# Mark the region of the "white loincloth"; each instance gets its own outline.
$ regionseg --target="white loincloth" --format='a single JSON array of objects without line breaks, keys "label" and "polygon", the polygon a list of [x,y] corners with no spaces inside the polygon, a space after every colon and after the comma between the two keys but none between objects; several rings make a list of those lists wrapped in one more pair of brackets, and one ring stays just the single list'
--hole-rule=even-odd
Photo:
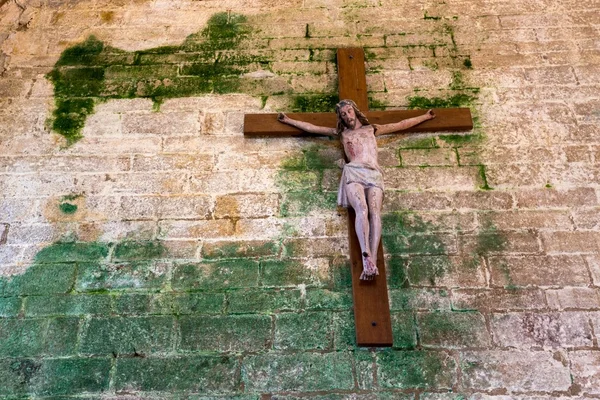
[{"label": "white loincloth", "polygon": [[364,164],[352,162],[344,165],[338,192],[338,197],[337,202],[339,206],[346,208],[350,206],[347,195],[346,185],[349,183],[358,183],[366,188],[371,187],[379,187],[383,192],[384,188],[383,176],[380,170]]}]

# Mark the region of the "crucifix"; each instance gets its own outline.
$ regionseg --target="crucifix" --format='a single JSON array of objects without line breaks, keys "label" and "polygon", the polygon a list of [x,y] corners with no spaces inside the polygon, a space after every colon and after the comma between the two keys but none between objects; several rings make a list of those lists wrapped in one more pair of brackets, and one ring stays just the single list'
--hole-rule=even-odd
[{"label": "crucifix", "polygon": [[[340,137],[349,163],[344,166],[338,199],[338,203],[348,208],[348,227],[356,337],[358,346],[379,347],[392,346],[393,342],[384,257],[381,241],[381,227],[364,221],[365,208],[373,207],[380,211],[383,192],[383,182],[376,154],[369,155],[369,149],[361,151],[360,147],[376,149],[376,144],[370,143],[379,134],[388,134],[401,129],[403,133],[413,132],[466,131],[473,128],[470,110],[466,108],[450,108],[430,110],[425,113],[418,110],[400,110],[377,112],[368,112],[364,51],[360,48],[340,48],[337,52],[338,68],[339,98],[343,99],[336,108],[336,113],[252,114],[246,114],[244,122],[244,135],[249,137],[326,135]],[[360,166],[355,168],[357,158]],[[373,139],[364,139],[363,134]]]}]

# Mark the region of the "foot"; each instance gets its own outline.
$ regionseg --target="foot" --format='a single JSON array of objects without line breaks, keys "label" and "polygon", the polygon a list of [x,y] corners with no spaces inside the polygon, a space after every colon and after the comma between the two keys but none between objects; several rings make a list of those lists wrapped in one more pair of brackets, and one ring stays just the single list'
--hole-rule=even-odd
[{"label": "foot", "polygon": [[376,275],[379,275],[378,269],[371,259],[369,255],[365,252],[362,253],[363,265],[363,271],[360,277],[361,280],[373,280]]}]

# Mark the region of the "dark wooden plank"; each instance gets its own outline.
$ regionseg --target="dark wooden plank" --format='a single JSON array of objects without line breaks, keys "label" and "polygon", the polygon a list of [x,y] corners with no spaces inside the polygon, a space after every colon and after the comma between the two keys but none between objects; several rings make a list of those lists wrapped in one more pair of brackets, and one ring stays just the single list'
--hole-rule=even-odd
[{"label": "dark wooden plank", "polygon": [[340,48],[337,50],[339,94],[339,99],[349,99],[353,100],[361,111],[368,111],[368,102],[366,78],[365,63],[364,52],[362,48]]},{"label": "dark wooden plank", "polygon": [[[355,211],[349,207],[348,212],[348,224],[350,255],[352,274],[356,340],[359,346],[387,347],[392,346],[393,342],[384,258],[381,242],[378,249],[378,261],[377,266],[381,274],[371,281],[363,281],[359,279],[362,272],[362,258],[360,246],[355,229]],[[338,49],[338,78],[340,99],[352,99],[362,111],[368,111],[368,101],[366,89],[366,79],[363,50],[359,48],[351,49]],[[386,114],[383,114],[377,118],[384,118]]]},{"label": "dark wooden plank", "polygon": [[[469,108],[441,108],[433,110],[438,117],[401,132],[406,133],[437,132],[449,132],[468,131],[473,129],[471,113]],[[288,125],[280,123],[277,119],[277,114],[246,114],[244,121],[244,135],[249,137],[260,136],[282,137],[289,136],[312,136]],[[383,124],[397,122],[401,120],[423,114],[426,110],[391,110],[387,111],[380,111],[364,112],[371,124]],[[312,123],[316,125],[336,127],[336,117],[334,113],[290,113],[288,115],[292,118]]]},{"label": "dark wooden plank", "polygon": [[355,320],[355,328],[357,344],[364,347],[390,347],[393,343],[390,310],[383,248],[381,242],[378,251],[378,259],[377,266],[380,274],[371,281],[361,281],[360,277],[363,267],[360,246],[355,230],[355,211],[349,207],[348,212],[348,231],[350,247],[350,256],[353,292],[353,301]]}]

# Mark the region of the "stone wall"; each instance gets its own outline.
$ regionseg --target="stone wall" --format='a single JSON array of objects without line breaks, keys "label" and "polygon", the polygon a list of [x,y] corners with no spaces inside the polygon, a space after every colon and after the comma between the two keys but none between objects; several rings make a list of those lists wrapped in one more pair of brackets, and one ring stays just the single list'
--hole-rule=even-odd
[{"label": "stone wall", "polygon": [[[597,1],[489,0],[470,1],[308,0],[197,1],[0,0],[0,398],[89,398],[300,399],[422,399],[597,398],[600,394],[600,228],[598,193],[600,178],[600,5]],[[330,111],[337,100],[336,47],[365,47],[370,109],[471,107],[476,128],[467,135],[400,135],[380,139],[380,161],[385,171],[384,237],[394,337],[392,349],[365,349],[355,347],[345,211],[335,206],[341,152],[338,142],[319,138],[244,139],[242,131],[244,113],[288,111]]]}]

